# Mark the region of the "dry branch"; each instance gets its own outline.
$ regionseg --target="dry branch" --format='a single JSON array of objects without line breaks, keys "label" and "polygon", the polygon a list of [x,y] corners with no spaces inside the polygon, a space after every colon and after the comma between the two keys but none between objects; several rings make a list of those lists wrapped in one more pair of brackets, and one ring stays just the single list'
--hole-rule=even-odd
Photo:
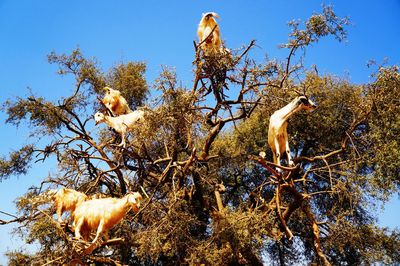
[{"label": "dry branch", "polygon": [[303,208],[303,210],[306,215],[310,221],[311,226],[312,228],[314,243],[314,247],[318,256],[322,260],[322,264],[325,266],[330,266],[331,264],[330,263],[323,252],[321,245],[320,238],[320,231],[314,215],[311,210],[309,204],[306,204]]}]

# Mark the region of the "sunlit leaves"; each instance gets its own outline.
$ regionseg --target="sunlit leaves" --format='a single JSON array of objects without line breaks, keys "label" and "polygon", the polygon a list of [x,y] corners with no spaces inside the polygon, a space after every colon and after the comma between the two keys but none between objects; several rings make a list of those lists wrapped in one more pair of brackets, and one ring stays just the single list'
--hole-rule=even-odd
[{"label": "sunlit leaves", "polygon": [[11,175],[17,175],[26,174],[30,166],[30,163],[34,148],[33,145],[28,145],[23,147],[19,150],[10,153],[7,158],[0,158],[0,181],[5,178],[7,178]]},{"label": "sunlit leaves", "polygon": [[110,86],[114,89],[119,90],[124,97],[128,101],[128,105],[134,110],[138,107],[143,105],[148,93],[148,87],[144,76],[146,69],[146,64],[141,62],[129,62],[125,64],[121,63],[111,69],[106,78],[107,86]]},{"label": "sunlit leaves", "polygon": [[332,6],[324,6],[322,14],[315,14],[310,17],[308,21],[305,22],[305,29],[301,29],[299,21],[292,21],[288,24],[292,29],[290,36],[289,42],[281,47],[294,48],[304,48],[309,45],[318,41],[322,37],[329,35],[334,36],[337,40],[342,41],[346,40],[347,34],[345,26],[349,24],[349,20],[347,17],[341,18],[337,16],[333,11]]}]

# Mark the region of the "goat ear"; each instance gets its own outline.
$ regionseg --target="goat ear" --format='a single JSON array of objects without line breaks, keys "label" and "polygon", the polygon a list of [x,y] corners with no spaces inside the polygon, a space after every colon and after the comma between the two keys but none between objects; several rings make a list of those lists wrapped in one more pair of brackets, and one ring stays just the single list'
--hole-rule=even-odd
[{"label": "goat ear", "polygon": [[131,201],[136,204],[137,202],[135,197],[133,193],[130,193],[130,201]]}]

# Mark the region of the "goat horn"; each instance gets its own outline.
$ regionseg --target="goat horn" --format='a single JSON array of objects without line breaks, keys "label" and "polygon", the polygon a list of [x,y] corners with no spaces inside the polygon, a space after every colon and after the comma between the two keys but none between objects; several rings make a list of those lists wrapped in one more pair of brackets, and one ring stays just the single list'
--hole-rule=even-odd
[{"label": "goat horn", "polygon": [[213,17],[214,17],[218,19],[220,19],[219,15],[217,13],[213,12],[212,13]]}]

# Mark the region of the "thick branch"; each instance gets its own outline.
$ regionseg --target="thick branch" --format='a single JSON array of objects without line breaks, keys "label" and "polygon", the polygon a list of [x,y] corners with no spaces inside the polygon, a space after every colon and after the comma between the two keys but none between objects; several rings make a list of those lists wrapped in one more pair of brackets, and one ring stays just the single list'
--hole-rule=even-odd
[{"label": "thick branch", "polygon": [[318,256],[321,259],[324,266],[329,266],[331,265],[329,261],[327,259],[324,253],[323,253],[320,241],[320,231],[314,215],[311,210],[310,206],[308,204],[303,207],[303,210],[307,217],[310,221],[312,228],[314,243],[314,247]]},{"label": "thick branch", "polygon": [[275,197],[276,209],[277,215],[280,221],[282,226],[285,231],[287,237],[290,241],[293,237],[293,235],[291,231],[287,225],[286,221],[283,217],[281,212],[280,195],[280,185],[278,184],[275,191]]},{"label": "thick branch", "polygon": [[219,121],[212,129],[209,133],[209,134],[205,142],[203,147],[203,151],[200,157],[203,160],[208,157],[209,153],[209,151],[213,142],[225,124],[226,123],[222,120],[219,120]]},{"label": "thick branch", "polygon": [[281,186],[289,191],[292,195],[294,198],[294,200],[283,213],[282,216],[285,221],[288,221],[292,213],[299,208],[300,208],[303,202],[307,197],[295,189],[293,185],[291,184],[285,184]]}]

